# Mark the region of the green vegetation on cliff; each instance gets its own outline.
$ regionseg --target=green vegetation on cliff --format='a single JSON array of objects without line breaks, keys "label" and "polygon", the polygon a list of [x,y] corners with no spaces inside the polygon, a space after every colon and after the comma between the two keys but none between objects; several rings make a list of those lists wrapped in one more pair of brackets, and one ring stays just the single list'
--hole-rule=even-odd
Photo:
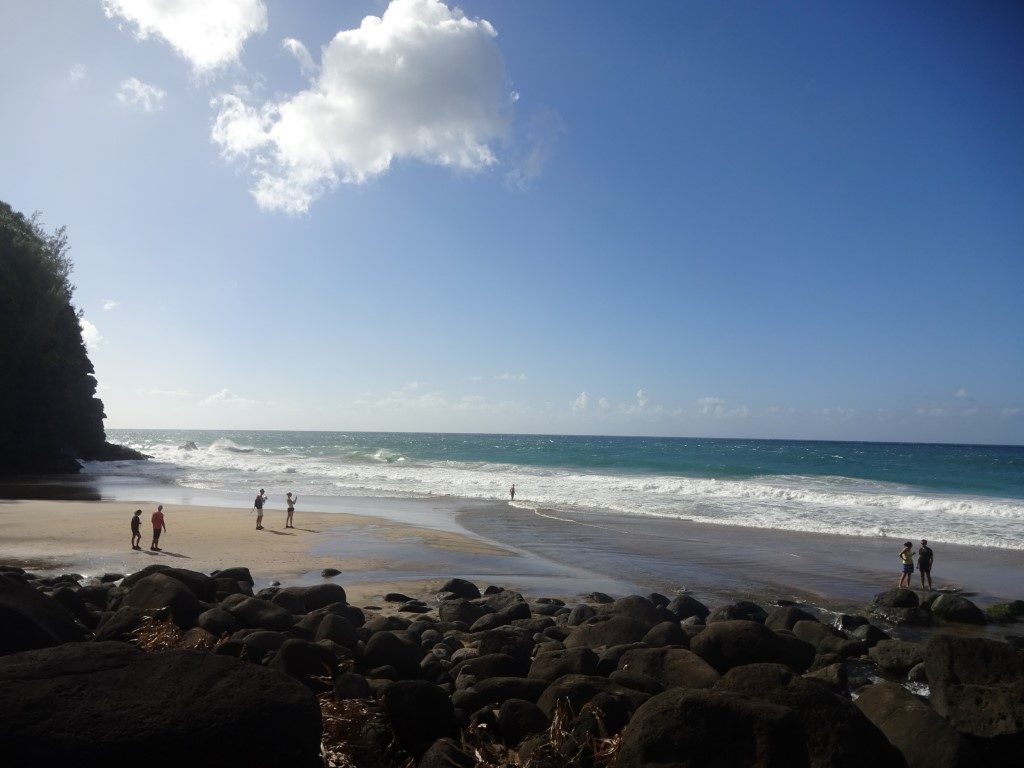
[{"label": "green vegetation on cliff", "polygon": [[105,442],[103,403],[96,396],[96,378],[81,334],[80,315],[72,305],[73,287],[68,279],[72,268],[64,227],[48,234],[35,215],[29,219],[0,201],[0,473],[63,472],[79,470],[78,459],[142,458],[134,452]]}]

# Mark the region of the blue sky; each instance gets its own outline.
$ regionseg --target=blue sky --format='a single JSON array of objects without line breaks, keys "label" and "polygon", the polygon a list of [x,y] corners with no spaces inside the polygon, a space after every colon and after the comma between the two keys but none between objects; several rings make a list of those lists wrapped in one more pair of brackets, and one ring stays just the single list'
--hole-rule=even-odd
[{"label": "blue sky", "polygon": [[1024,125],[1024,9],[1012,3],[682,3],[414,2],[284,2],[280,0],[7,0],[0,9],[3,123],[0,145],[0,199],[69,228],[77,290],[110,427],[337,429],[544,432],[1024,443]]}]

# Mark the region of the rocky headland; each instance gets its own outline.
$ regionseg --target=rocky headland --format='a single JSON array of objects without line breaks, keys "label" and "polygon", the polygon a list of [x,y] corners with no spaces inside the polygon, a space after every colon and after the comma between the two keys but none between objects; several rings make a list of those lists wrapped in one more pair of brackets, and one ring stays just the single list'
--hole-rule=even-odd
[{"label": "rocky headland", "polygon": [[[578,766],[618,768],[637,766],[1017,766],[1024,743],[1024,653],[1020,636],[988,637],[977,629],[988,621],[1015,622],[1024,612],[1020,600],[983,612],[962,596],[894,590],[878,594],[862,614],[829,615],[808,605],[738,602],[710,608],[690,594],[613,597],[594,592],[575,602],[522,594],[455,578],[422,600],[393,591],[377,606],[353,606],[333,574],[313,586],[270,586],[254,592],[254,578],[244,566],[206,573],[153,564],[133,574],[37,576],[15,566],[0,566],[0,732],[5,766],[64,764],[86,766],[207,764],[257,766]],[[911,641],[894,636],[893,627],[931,627]]]}]

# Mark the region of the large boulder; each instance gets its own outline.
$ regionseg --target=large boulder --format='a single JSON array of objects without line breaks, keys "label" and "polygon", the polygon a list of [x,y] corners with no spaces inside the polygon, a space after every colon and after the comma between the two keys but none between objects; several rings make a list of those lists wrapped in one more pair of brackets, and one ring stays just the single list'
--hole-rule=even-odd
[{"label": "large boulder", "polygon": [[509,699],[502,703],[497,718],[500,731],[503,741],[509,746],[513,747],[517,746],[527,737],[548,729],[548,719],[535,703],[520,699]]},{"label": "large boulder", "polygon": [[212,572],[211,577],[218,579],[230,579],[234,581],[246,581],[251,587],[255,583],[248,567],[231,567]]},{"label": "large boulder", "polygon": [[124,578],[121,584],[122,589],[130,589],[143,579],[155,574],[161,574],[175,579],[185,585],[197,599],[209,602],[215,599],[216,591],[216,583],[215,579],[203,573],[180,568],[176,568],[159,564],[152,564]]},{"label": "large boulder", "polygon": [[486,608],[473,603],[463,597],[443,601],[438,605],[439,616],[442,622],[463,622],[471,626],[488,612]]},{"label": "large boulder", "polygon": [[766,768],[807,768],[809,764],[801,723],[793,711],[787,708],[722,692],[674,688],[651,699],[639,707],[621,735],[621,744],[615,764],[619,768],[631,768],[645,766],[661,768],[695,768],[699,766],[714,766],[718,768],[746,768],[751,765]]},{"label": "large boulder", "polygon": [[88,633],[85,627],[77,623],[64,607],[52,599],[47,597],[15,576],[0,574],[0,655],[52,646],[84,639]]},{"label": "large boulder", "polygon": [[509,677],[524,676],[528,667],[522,658],[516,658],[504,653],[494,653],[467,659],[452,666],[450,672],[451,678],[456,679],[461,674],[469,675],[481,680],[493,677]]},{"label": "large boulder", "polygon": [[906,641],[887,639],[879,642],[869,650],[870,657],[883,672],[900,677],[905,676],[909,670],[924,660],[924,646],[920,644]]},{"label": "large boulder", "polygon": [[449,735],[455,725],[453,708],[450,698],[441,688],[429,682],[420,680],[398,681],[387,688],[384,697],[384,707],[399,743],[418,759],[436,739]]},{"label": "large boulder", "polygon": [[316,610],[335,603],[347,603],[347,594],[341,585],[334,583],[322,583],[310,586],[287,587],[281,590],[281,593],[292,595],[300,599],[305,608],[305,612]]},{"label": "large boulder", "polygon": [[222,601],[221,606],[234,615],[240,626],[252,629],[263,629],[275,631],[288,631],[295,623],[295,617],[287,610],[268,601],[255,597],[245,597],[236,602]]},{"label": "large boulder", "polygon": [[579,712],[586,703],[600,693],[608,693],[623,696],[637,706],[650,698],[649,694],[620,685],[600,676],[576,675],[565,675],[547,686],[537,701],[537,705],[549,719],[553,716],[558,701],[567,701],[573,712]]},{"label": "large boulder", "polygon": [[420,678],[420,662],[424,655],[422,648],[413,640],[388,631],[375,632],[366,643],[363,658],[364,667],[368,670],[388,666],[392,667],[404,678]]},{"label": "large boulder", "polygon": [[986,623],[986,616],[979,607],[963,596],[954,594],[940,594],[930,605],[931,613],[933,617],[946,622],[982,625]]},{"label": "large boulder", "polygon": [[666,609],[672,613],[680,620],[684,620],[688,618],[695,617],[703,620],[709,615],[710,611],[703,603],[688,595],[683,594],[676,597],[669,602]]},{"label": "large boulder", "polygon": [[833,627],[825,625],[815,620],[803,620],[795,622],[792,629],[794,636],[814,646],[819,653],[835,653],[845,657],[859,656],[867,650],[868,646],[865,642],[850,639],[841,631]]},{"label": "large boulder", "polygon": [[649,599],[636,595],[631,595],[600,606],[597,610],[597,616],[615,616],[626,617],[647,625],[649,629],[662,621],[671,620],[678,620],[674,615],[655,605]]},{"label": "large boulder", "polygon": [[547,681],[520,677],[494,677],[479,682],[470,688],[457,691],[452,696],[453,704],[468,712],[474,712],[484,706],[498,706],[510,699],[521,699],[536,702],[549,685]]},{"label": "large boulder", "polygon": [[154,573],[139,580],[131,588],[124,600],[123,605],[147,611],[168,610],[173,622],[183,629],[189,629],[195,626],[198,617],[202,610],[198,600],[192,590],[180,580],[163,573]]},{"label": "large boulder", "polygon": [[911,589],[895,588],[876,594],[869,606],[869,611],[874,615],[894,625],[925,625],[931,622],[931,612],[920,606],[918,595]]},{"label": "large boulder", "polygon": [[637,642],[641,641],[653,625],[622,615],[602,615],[594,618],[574,628],[564,642],[566,648],[585,647],[593,649]]},{"label": "large boulder", "polygon": [[752,664],[731,669],[716,685],[715,689],[793,709],[803,726],[808,756],[813,767],[871,765],[875,768],[903,768],[903,759],[882,734],[846,697],[837,695],[818,682],[800,677],[790,669],[780,664]]},{"label": "large boulder", "polygon": [[528,675],[530,678],[544,680],[551,682],[566,674],[593,675],[597,672],[598,656],[590,648],[580,647],[545,651],[537,654],[531,663]]},{"label": "large boulder", "polygon": [[974,747],[929,706],[900,685],[887,681],[861,688],[855,704],[902,754],[909,768],[970,768],[984,763]]},{"label": "large boulder", "polygon": [[675,687],[696,688],[710,688],[720,677],[719,673],[700,657],[688,650],[668,648],[630,649],[620,658],[618,669],[638,673],[658,681],[667,688]]},{"label": "large boulder", "polygon": [[931,692],[931,703],[935,710],[960,732],[983,738],[1010,737],[1021,747],[1024,740],[1024,655],[1008,644],[983,638],[967,638],[948,635],[937,635],[929,639],[925,647],[925,665]]},{"label": "large boulder", "polygon": [[819,621],[816,617],[796,606],[780,606],[770,611],[764,623],[769,628],[776,631],[781,629],[792,630],[795,624],[800,621]]},{"label": "large boulder", "polygon": [[459,578],[451,578],[440,588],[439,592],[444,593],[451,593],[461,598],[468,599],[475,599],[481,597],[479,588],[474,584],[466,580]]},{"label": "large boulder", "polygon": [[762,607],[750,601],[741,600],[734,603],[717,608],[708,615],[706,620],[708,624],[716,622],[738,620],[754,621],[762,624],[767,620],[768,614]]},{"label": "large boulder", "polygon": [[760,662],[769,662],[785,664],[798,672],[804,672],[810,667],[815,655],[814,647],[794,637],[777,634],[759,622],[742,620],[726,620],[709,624],[705,630],[691,640],[691,650],[705,660],[720,673],[724,673],[733,667]]},{"label": "large boulder", "polygon": [[299,683],[276,672],[222,656],[194,651],[170,651],[148,654],[124,643],[75,643],[0,658],[0,743],[4,744],[3,759],[6,765],[61,765],[92,766],[143,765],[158,768],[195,764],[320,766],[321,719],[319,707],[311,691]]}]

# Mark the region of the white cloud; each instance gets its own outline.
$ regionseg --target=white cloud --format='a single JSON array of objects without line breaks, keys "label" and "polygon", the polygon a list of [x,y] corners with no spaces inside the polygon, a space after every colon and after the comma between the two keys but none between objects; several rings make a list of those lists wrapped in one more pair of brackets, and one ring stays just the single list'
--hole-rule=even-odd
[{"label": "white cloud", "polygon": [[586,391],[582,391],[571,404],[571,408],[573,412],[585,412],[589,409],[590,396]]},{"label": "white cloud", "polygon": [[952,395],[956,398],[965,399],[969,397],[969,393],[966,387],[961,387]]},{"label": "white cloud", "polygon": [[855,410],[851,408],[840,407],[820,408],[819,414],[829,420],[846,420],[854,416]]},{"label": "white cloud", "polygon": [[231,392],[227,388],[222,390],[200,401],[200,405],[205,406],[225,405],[232,406],[247,407],[256,404],[257,401],[241,397]]},{"label": "white cloud", "polygon": [[645,390],[641,389],[636,392],[637,409],[644,410],[648,405],[650,401],[649,394]]},{"label": "white cloud", "polygon": [[316,70],[316,66],[308,50],[303,43],[296,39],[292,38],[287,38],[282,41],[282,47],[295,58],[299,65],[302,74],[313,74]]},{"label": "white cloud", "polygon": [[163,39],[190,62],[196,72],[208,72],[238,60],[245,42],[251,36],[267,30],[267,10],[264,0],[103,0],[104,10],[108,18],[121,17],[134,27],[136,37],[143,40],[153,36]]},{"label": "white cloud", "polygon": [[474,382],[479,382],[483,380],[483,376],[471,376],[470,378],[469,376],[469,381]]},{"label": "white cloud", "polygon": [[606,412],[610,409],[611,405],[609,401],[606,397],[601,397],[598,402],[598,410],[602,412]]},{"label": "white cloud", "polygon": [[68,73],[68,78],[71,83],[75,83],[79,82],[85,78],[87,73],[86,65],[80,63],[76,63],[69,68]]},{"label": "white cloud", "polygon": [[105,311],[110,311],[121,305],[120,302],[113,300],[105,300],[101,308]]},{"label": "white cloud", "polygon": [[746,418],[749,414],[749,410],[746,405],[741,405],[731,408],[726,408],[726,401],[720,397],[709,396],[700,398],[696,402],[698,414],[715,418]]},{"label": "white cloud", "polygon": [[387,171],[395,160],[411,159],[466,171],[479,171],[498,162],[490,145],[506,136],[511,112],[503,60],[496,44],[496,31],[486,19],[472,20],[438,0],[393,0],[381,17],[366,16],[359,28],[340,31],[323,50],[319,74],[310,87],[288,98],[253,107],[234,94],[223,94],[211,102],[218,112],[210,135],[226,159],[251,158],[256,179],[252,192],[260,208],[296,214],[306,212],[314,201],[338,183],[363,183]]},{"label": "white cloud", "polygon": [[162,109],[166,93],[159,87],[145,83],[136,78],[132,77],[121,82],[117,94],[118,100],[124,105],[137,107],[148,113]]},{"label": "white cloud", "polygon": [[82,337],[83,341],[88,349],[95,349],[99,347],[103,341],[103,338],[95,325],[83,317],[79,319]]},{"label": "white cloud", "polygon": [[181,398],[192,397],[191,393],[185,390],[137,389],[136,394],[147,397],[156,397]]},{"label": "white cloud", "polygon": [[1010,408],[1003,408],[1001,411],[1001,416],[1004,418],[1014,418],[1022,415],[1024,412],[1020,407],[1012,407]]},{"label": "white cloud", "polygon": [[494,377],[497,380],[517,380],[521,381],[527,379],[527,375],[525,373],[521,373],[515,374],[507,372],[502,372],[504,373],[499,374]]}]

